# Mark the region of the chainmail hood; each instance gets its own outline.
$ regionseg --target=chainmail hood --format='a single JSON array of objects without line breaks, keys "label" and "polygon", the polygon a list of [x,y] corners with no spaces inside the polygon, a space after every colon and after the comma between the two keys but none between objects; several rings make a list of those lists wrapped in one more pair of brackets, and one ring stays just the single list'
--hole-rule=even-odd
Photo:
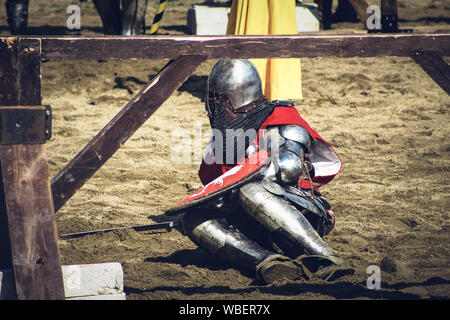
[{"label": "chainmail hood", "polygon": [[[245,156],[245,152],[251,143],[255,138],[261,126],[267,118],[274,111],[276,104],[269,100],[263,100],[260,104],[238,117],[229,121],[226,116],[223,106],[219,103],[214,113],[210,115],[210,122],[214,135],[214,143],[216,155],[216,163],[220,162],[229,165],[234,164]],[[222,153],[222,159],[220,159],[220,153]],[[223,144],[219,143],[223,140]]]}]

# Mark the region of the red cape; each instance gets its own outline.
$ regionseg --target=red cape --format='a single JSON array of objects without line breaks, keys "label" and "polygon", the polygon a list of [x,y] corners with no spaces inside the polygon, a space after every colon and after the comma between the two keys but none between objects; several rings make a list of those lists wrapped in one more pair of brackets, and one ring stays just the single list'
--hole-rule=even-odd
[{"label": "red cape", "polygon": [[[317,174],[312,180],[318,186],[324,185],[332,180],[336,174],[340,172],[341,168],[341,164],[340,160],[335,152],[327,142],[315,131],[308,124],[299,114],[295,107],[282,106],[278,106],[262,125],[260,130],[262,130],[269,126],[293,124],[298,125],[306,129],[313,138],[313,153],[314,151],[314,141],[319,141],[323,142],[321,149],[323,149],[324,143],[330,150],[326,151],[335,157],[340,162],[334,164],[334,168],[330,174],[322,175],[318,176]],[[202,183],[205,185],[232,168],[234,166],[229,166],[222,164],[206,164],[204,160],[203,160],[199,170],[199,177]],[[310,184],[302,181],[301,187],[306,187]],[[336,168],[338,164],[340,168]]]}]

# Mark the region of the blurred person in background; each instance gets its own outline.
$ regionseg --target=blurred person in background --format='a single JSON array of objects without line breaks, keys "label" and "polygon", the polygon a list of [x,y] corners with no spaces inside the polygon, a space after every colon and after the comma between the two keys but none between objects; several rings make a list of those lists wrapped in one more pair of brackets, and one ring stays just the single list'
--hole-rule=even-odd
[{"label": "blurred person in background", "polygon": [[28,20],[28,10],[29,0],[7,0],[5,4],[6,8],[7,17],[7,21],[12,35],[22,35],[26,33],[27,26]]},{"label": "blurred person in background", "polygon": [[[93,0],[93,1],[102,21],[104,29],[104,33],[108,35],[136,35],[145,34],[145,16],[147,8],[148,0]],[[122,2],[122,9],[120,5]]]}]

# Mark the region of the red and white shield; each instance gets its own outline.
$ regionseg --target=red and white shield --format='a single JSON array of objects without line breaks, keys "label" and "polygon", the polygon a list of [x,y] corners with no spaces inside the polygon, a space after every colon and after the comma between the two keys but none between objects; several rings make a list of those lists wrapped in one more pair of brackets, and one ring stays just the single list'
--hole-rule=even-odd
[{"label": "red and white shield", "polygon": [[174,207],[166,211],[167,214],[176,214],[180,211],[192,206],[195,206],[204,202],[212,199],[230,190],[238,187],[256,178],[262,171],[266,164],[270,162],[267,150],[262,150],[252,154],[249,158],[245,158],[245,161],[241,162],[194,193],[190,195],[180,202]]}]

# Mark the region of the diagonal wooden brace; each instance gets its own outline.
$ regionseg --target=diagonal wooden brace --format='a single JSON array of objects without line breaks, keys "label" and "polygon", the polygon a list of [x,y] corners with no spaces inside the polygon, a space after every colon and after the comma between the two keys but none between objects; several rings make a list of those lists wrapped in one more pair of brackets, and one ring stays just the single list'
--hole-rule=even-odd
[{"label": "diagonal wooden brace", "polygon": [[54,178],[51,185],[53,192],[55,211],[59,210],[85,183],[144,123],[196,69],[207,57],[199,55],[185,55],[171,61],[155,76],[153,80],[142,89],[65,167]]},{"label": "diagonal wooden brace", "polygon": [[420,65],[425,72],[444,90],[450,95],[450,66],[439,54],[430,52],[418,53],[411,54],[412,59],[419,65]]}]

